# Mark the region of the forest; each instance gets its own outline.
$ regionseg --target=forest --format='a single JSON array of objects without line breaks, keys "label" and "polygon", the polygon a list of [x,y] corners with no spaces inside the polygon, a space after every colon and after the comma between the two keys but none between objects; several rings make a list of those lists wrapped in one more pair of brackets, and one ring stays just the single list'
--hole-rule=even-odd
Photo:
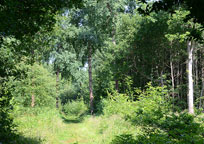
[{"label": "forest", "polygon": [[0,0],[0,144],[204,144],[204,12],[204,0],[34,0]]}]

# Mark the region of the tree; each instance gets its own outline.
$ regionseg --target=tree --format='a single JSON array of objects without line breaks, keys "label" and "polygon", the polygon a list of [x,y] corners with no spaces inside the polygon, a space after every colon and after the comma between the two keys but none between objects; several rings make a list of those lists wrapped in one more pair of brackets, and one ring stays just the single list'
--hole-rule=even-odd
[{"label": "tree", "polygon": [[29,107],[30,107],[31,102],[30,95],[34,94],[34,106],[37,107],[48,107],[53,108],[55,103],[55,98],[56,98],[55,94],[56,92],[55,88],[56,82],[53,76],[42,64],[36,63],[30,65],[23,62],[22,62],[18,64],[17,65],[17,69],[22,70],[20,71],[25,72],[21,74],[22,78],[17,80],[17,79],[13,81],[15,87],[13,91],[12,90],[12,94],[14,97],[14,103],[16,103],[20,108]]},{"label": "tree", "polygon": [[[193,103],[194,99],[193,72],[193,55],[195,47],[194,43],[196,42],[194,41],[198,41],[202,40],[202,31],[201,27],[203,27],[204,21],[201,12],[202,11],[204,2],[201,0],[196,1],[190,0],[183,0],[179,1],[177,0],[172,1],[166,0],[160,0],[162,1],[154,2],[151,7],[146,1],[142,1],[142,2],[147,4],[145,11],[141,8],[137,9],[142,13],[148,14],[154,11],[159,12],[157,11],[164,10],[170,12],[168,13],[175,13],[175,9],[179,8],[180,9],[184,9],[190,11],[186,13],[184,11],[184,15],[180,13],[181,19],[178,18],[178,20],[181,20],[178,22],[177,20],[177,25],[179,22],[182,25],[183,29],[183,34],[178,34],[179,37],[187,42],[187,49],[188,57],[187,64],[188,84],[188,107],[189,113],[194,114],[194,110],[193,109],[194,105]],[[176,21],[177,18],[174,18],[175,14],[173,14],[173,19],[175,19]],[[187,23],[188,26],[187,26],[183,23]]]},{"label": "tree", "polygon": [[34,34],[39,31],[42,27],[47,30],[50,30],[55,22],[54,16],[56,12],[65,7],[71,7],[74,5],[78,6],[82,6],[82,1],[80,0],[70,0],[66,1],[62,0],[37,0],[33,1],[27,0],[22,1],[16,0],[2,0],[0,3],[0,14],[1,24],[0,28],[1,36],[13,35],[17,38],[23,38],[23,36],[28,35],[30,36]]},{"label": "tree", "polygon": [[50,45],[50,49],[45,53],[44,54],[46,57],[46,61],[52,61],[56,75],[56,91],[57,89],[56,96],[56,107],[60,107],[58,106],[59,96],[59,91],[60,75],[61,73],[62,78],[70,79],[69,78],[75,79],[77,77],[75,77],[79,71],[80,67],[82,67],[80,62],[77,57],[76,53],[74,49],[74,40],[76,37],[77,33],[77,29],[74,25],[70,25],[70,17],[65,14],[66,12],[61,16],[57,15],[57,23],[56,23],[53,31],[51,36],[50,37],[51,41]]},{"label": "tree", "polygon": [[203,25],[204,25],[204,18],[202,12],[204,8],[204,1],[202,0],[195,0],[197,1],[191,0],[160,0],[152,2],[149,3],[148,0],[138,0],[141,1],[143,3],[147,4],[146,9],[139,8],[138,10],[143,13],[148,14],[154,11],[158,12],[158,11],[162,10],[167,11],[171,13],[174,13],[174,9],[181,6],[185,8],[188,11],[190,11],[185,19],[185,21],[192,19],[193,19],[194,22],[199,23]]},{"label": "tree", "polygon": [[94,105],[93,101],[94,101],[93,91],[92,66],[92,58],[97,49],[101,49],[102,46],[105,38],[104,30],[104,23],[106,15],[102,13],[103,9],[102,9],[100,4],[95,1],[85,1],[87,2],[83,4],[86,6],[81,9],[70,12],[70,14],[72,18],[71,22],[78,27],[79,32],[77,38],[74,48],[75,47],[76,52],[78,52],[78,55],[82,55],[82,61],[85,65],[86,62],[88,65],[89,83],[89,87],[90,109],[92,115],[94,111]]},{"label": "tree", "polygon": [[194,114],[194,98],[193,73],[193,60],[195,48],[195,42],[200,40],[193,36],[192,33],[195,31],[202,31],[201,26],[200,24],[196,23],[195,23],[191,20],[186,21],[188,22],[184,22],[184,20],[189,13],[190,12],[186,11],[179,10],[174,14],[172,16],[168,22],[170,30],[170,34],[168,34],[170,40],[177,39],[178,39],[182,42],[183,40],[186,44],[187,50],[187,56],[188,54],[187,61],[187,67],[186,72],[187,70],[188,84],[188,107],[189,113]]},{"label": "tree", "polygon": [[[44,1],[38,0],[34,1],[26,0],[22,1],[16,0],[0,0],[0,17],[1,21],[0,28],[0,46],[1,50],[12,49],[12,54],[16,56],[19,54],[24,55],[20,52],[25,51],[32,51],[29,49],[25,49],[25,47],[19,47],[19,43],[23,42],[25,40],[29,39],[36,33],[43,29],[44,31],[51,30],[54,23],[54,16],[56,13],[58,11],[69,4],[69,6],[73,6],[74,4],[79,5],[83,5],[81,0],[74,1],[70,0],[71,1],[51,0],[42,0]],[[7,89],[6,83],[8,82],[10,76],[17,77],[18,73],[15,68],[15,63],[13,63],[19,61],[19,56],[15,62],[15,57],[10,61],[10,65],[8,66],[5,61],[1,57],[0,63],[2,63],[0,76],[1,82],[0,104],[1,108],[0,114],[1,132],[0,137],[6,141],[8,137],[12,134],[12,120],[9,116],[9,112],[7,110],[12,108],[10,101],[12,97],[10,92]],[[10,42],[15,47],[9,47],[5,48],[3,46],[5,39],[9,39],[16,38],[16,40]]]}]

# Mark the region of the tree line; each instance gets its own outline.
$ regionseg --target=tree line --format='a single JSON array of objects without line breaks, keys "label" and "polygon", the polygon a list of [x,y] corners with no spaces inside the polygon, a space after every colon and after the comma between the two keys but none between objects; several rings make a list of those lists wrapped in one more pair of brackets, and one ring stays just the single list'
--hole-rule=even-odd
[{"label": "tree line", "polygon": [[[194,114],[194,108],[199,109],[204,107],[204,69],[203,30],[204,18],[202,11],[204,5],[202,0],[195,1],[191,0],[175,0],[149,1],[119,0],[107,1],[109,0],[57,1],[48,0],[40,1],[17,1],[4,0],[0,2],[0,19],[2,19],[0,26],[0,66],[0,83],[1,127],[1,133],[8,135],[13,130],[12,119],[9,115],[13,108],[12,100],[21,104],[26,107],[35,107],[38,105],[55,105],[58,109],[61,104],[65,104],[70,98],[70,94],[75,99],[82,97],[89,103],[91,114],[99,112],[102,99],[108,97],[108,93],[114,93],[115,90],[119,93],[128,93],[128,97],[132,98],[134,101],[138,101],[139,97],[135,89],[139,87],[143,90],[147,89],[145,85],[149,82],[156,86],[168,86],[168,93],[175,110],[183,110],[187,108],[189,113]],[[66,82],[73,87],[69,94],[63,94],[62,91]]]}]

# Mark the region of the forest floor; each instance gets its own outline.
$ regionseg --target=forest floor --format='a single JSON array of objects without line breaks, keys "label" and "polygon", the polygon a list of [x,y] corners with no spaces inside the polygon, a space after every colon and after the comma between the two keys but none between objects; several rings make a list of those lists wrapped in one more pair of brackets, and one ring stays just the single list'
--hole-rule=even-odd
[{"label": "forest floor", "polygon": [[43,113],[37,115],[27,114],[22,115],[15,118],[15,122],[18,126],[17,129],[21,136],[16,143],[35,144],[106,144],[110,143],[116,134],[120,134],[124,132],[130,131],[131,132],[135,132],[135,131],[131,124],[128,123],[117,116],[113,116],[108,118],[101,116],[92,116],[88,115],[81,119],[72,117],[67,117],[63,116],[55,111],[51,111]]}]

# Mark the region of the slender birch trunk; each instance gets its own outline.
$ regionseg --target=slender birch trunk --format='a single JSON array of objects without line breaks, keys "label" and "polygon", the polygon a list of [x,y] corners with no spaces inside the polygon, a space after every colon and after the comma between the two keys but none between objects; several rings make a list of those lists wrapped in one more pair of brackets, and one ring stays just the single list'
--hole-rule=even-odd
[{"label": "slender birch trunk", "polygon": [[[35,105],[35,98],[34,91],[32,90],[31,103],[31,107],[34,107]],[[33,49],[31,53],[32,55],[32,63],[31,61],[32,65],[33,67],[34,59],[34,54],[35,54]],[[32,89],[34,88],[34,80],[33,79],[35,78],[32,77],[32,83],[31,81]],[[33,68],[31,71],[33,72]]]},{"label": "slender birch trunk", "polygon": [[188,111],[190,114],[194,114],[194,96],[193,81],[193,75],[192,70],[193,66],[192,68],[193,64],[193,49],[194,51],[193,41],[188,41],[187,44],[188,59],[187,63],[187,67],[188,83]]},{"label": "slender birch trunk", "polygon": [[172,42],[171,40],[170,47],[171,47],[170,54],[170,65],[171,73],[172,87],[172,95],[174,101],[175,95],[175,86],[174,73],[174,68],[172,56]]},{"label": "slender birch trunk", "polygon": [[204,68],[202,68],[202,85],[200,99],[199,104],[199,108],[203,107],[202,106],[202,100],[204,88]]},{"label": "slender birch trunk", "polygon": [[58,92],[59,85],[58,87],[59,83],[59,69],[57,69],[56,76],[56,108],[59,108],[59,90]]},{"label": "slender birch trunk", "polygon": [[35,96],[36,95],[32,94],[32,97],[31,100],[32,98],[31,107],[33,107],[35,106]]},{"label": "slender birch trunk", "polygon": [[172,96],[174,100],[175,96],[175,92],[174,94],[175,91],[175,87],[174,78],[174,69],[172,59],[170,57],[170,62],[171,72],[172,86]]},{"label": "slender birch trunk", "polygon": [[202,106],[202,100],[204,89],[204,62],[201,58],[201,68],[202,66],[201,73],[201,77],[202,85],[200,99],[199,104],[199,108],[203,107]]},{"label": "slender birch trunk", "polygon": [[[181,67],[179,62],[178,66],[177,75],[177,86],[184,84],[183,83],[183,70],[184,72],[182,65]],[[183,95],[183,92],[179,90],[178,93],[178,98],[181,99],[182,99]],[[180,74],[181,74],[181,75],[180,76]]]},{"label": "slender birch trunk", "polygon": [[94,98],[93,94],[92,81],[92,49],[93,48],[89,47],[88,58],[88,66],[89,80],[89,87],[90,101],[90,107],[91,115],[92,115],[94,110],[93,103]]}]

